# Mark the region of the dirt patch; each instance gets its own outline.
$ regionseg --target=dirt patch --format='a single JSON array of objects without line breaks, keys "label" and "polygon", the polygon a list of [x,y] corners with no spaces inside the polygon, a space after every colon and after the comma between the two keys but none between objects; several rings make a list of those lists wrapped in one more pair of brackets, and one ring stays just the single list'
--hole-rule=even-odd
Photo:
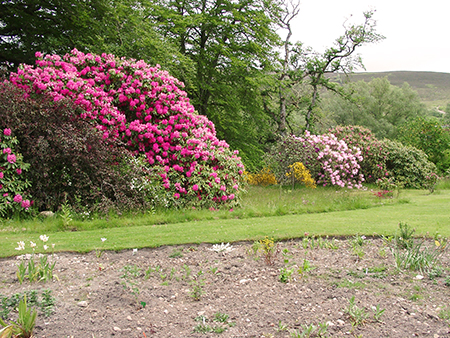
[{"label": "dirt patch", "polygon": [[[355,246],[355,239],[341,240],[307,241],[291,241],[278,244],[279,253],[272,266],[268,266],[260,253],[255,254],[251,243],[235,243],[231,252],[215,252],[209,244],[111,252],[103,252],[100,257],[94,252],[87,254],[59,253],[53,258],[57,260],[55,273],[60,281],[19,284],[16,276],[18,259],[1,259],[0,266],[2,281],[0,293],[7,297],[28,291],[50,289],[55,300],[53,312],[47,317],[40,311],[35,331],[35,337],[201,337],[210,336],[233,337],[296,337],[314,326],[316,337],[321,328],[325,337],[357,336],[368,337],[450,337],[449,312],[450,287],[446,285],[450,275],[450,258],[447,250],[441,257],[440,267],[430,275],[412,271],[400,272],[396,269],[393,253],[382,239],[365,239],[362,246]],[[10,318],[17,316],[12,309]]]}]

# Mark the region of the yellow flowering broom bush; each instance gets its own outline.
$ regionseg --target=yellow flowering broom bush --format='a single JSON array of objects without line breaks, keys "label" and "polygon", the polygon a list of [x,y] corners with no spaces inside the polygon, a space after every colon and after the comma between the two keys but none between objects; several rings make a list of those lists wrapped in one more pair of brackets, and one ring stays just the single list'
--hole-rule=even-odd
[{"label": "yellow flowering broom bush", "polygon": [[302,182],[307,187],[312,189],[316,188],[316,184],[315,180],[311,177],[310,171],[300,162],[296,162],[288,166],[289,170],[286,174],[286,177],[291,178],[292,184],[294,187],[295,182]]},{"label": "yellow flowering broom bush", "polygon": [[275,176],[268,167],[265,167],[257,173],[250,173],[246,171],[244,171],[244,177],[247,183],[251,185],[260,185],[264,186],[271,185],[276,185],[277,183]]}]

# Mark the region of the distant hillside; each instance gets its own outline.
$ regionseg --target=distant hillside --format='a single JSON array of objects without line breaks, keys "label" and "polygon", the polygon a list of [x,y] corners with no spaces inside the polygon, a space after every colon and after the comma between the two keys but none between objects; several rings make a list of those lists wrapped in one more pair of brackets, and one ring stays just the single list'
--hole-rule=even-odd
[{"label": "distant hillside", "polygon": [[[387,77],[392,85],[401,86],[406,82],[415,90],[417,91],[422,101],[429,107],[435,107],[439,106],[442,108],[446,106],[450,101],[450,73],[426,72],[404,71],[392,71],[390,72],[383,72],[371,73],[367,72],[361,73],[355,73],[349,76],[349,80],[353,82],[363,80],[367,82],[374,78],[383,77]],[[337,76],[334,80],[338,80]]]}]

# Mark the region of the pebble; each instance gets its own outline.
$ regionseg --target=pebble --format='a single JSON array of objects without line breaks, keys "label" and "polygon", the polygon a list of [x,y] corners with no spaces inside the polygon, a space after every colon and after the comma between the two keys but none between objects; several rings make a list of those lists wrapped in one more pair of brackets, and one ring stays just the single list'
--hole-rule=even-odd
[{"label": "pebble", "polygon": [[118,327],[114,327],[113,330],[116,331],[120,331],[122,330]]},{"label": "pebble", "polygon": [[88,306],[88,302],[86,301],[81,301],[76,304],[80,307],[86,307]]}]

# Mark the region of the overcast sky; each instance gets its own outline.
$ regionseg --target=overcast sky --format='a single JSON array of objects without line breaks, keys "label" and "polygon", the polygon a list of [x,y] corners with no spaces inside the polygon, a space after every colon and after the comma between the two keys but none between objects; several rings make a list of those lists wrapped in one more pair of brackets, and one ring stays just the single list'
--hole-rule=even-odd
[{"label": "overcast sky", "polygon": [[450,0],[440,0],[414,1],[408,0],[301,0],[300,12],[293,23],[293,35],[292,42],[300,41],[318,51],[322,51],[333,44],[334,40],[343,33],[342,23],[348,18],[354,23],[364,23],[363,11],[376,10],[374,17],[377,23],[377,32],[386,37],[383,41],[360,48],[359,53],[368,72],[391,71],[395,70],[430,71],[450,73]]}]

